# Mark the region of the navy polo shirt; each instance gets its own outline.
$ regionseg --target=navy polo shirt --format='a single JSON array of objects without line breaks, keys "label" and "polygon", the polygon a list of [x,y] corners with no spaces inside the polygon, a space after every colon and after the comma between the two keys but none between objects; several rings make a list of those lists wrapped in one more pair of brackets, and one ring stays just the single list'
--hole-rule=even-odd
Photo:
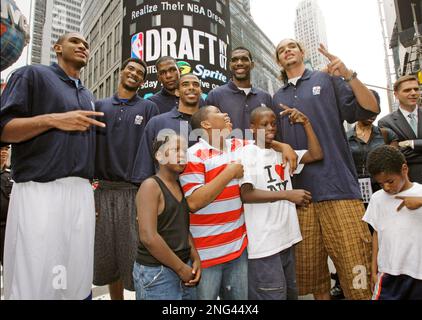
[{"label": "navy polo shirt", "polygon": [[[23,118],[55,113],[63,113],[78,110],[86,110],[93,111],[95,107],[93,94],[80,83],[78,87],[56,63],[51,66],[35,65],[21,68],[12,75],[1,98],[0,134],[7,123],[16,118]],[[95,151],[95,127],[86,132],[67,132],[55,129],[50,130],[28,141],[13,145],[12,160],[12,174],[13,180],[19,183],[31,181],[40,182],[48,182],[67,177],[93,178],[94,173]]]},{"label": "navy polo shirt", "polygon": [[[150,100],[156,104],[160,112],[160,114],[163,114],[172,111],[173,108],[178,106],[179,101],[179,97],[176,96],[172,94],[166,89],[163,87],[159,92],[152,96],[148,98]],[[200,102],[200,107],[204,106],[205,102],[201,97]]]},{"label": "navy polo shirt", "polygon": [[208,105],[212,105],[218,107],[222,113],[227,113],[230,117],[233,125],[233,129],[241,129],[242,131],[249,130],[250,126],[250,116],[253,110],[262,106],[266,106],[272,109],[272,99],[269,93],[263,91],[256,88],[252,87],[251,92],[247,95],[235,85],[233,81],[229,81],[229,83],[213,90],[209,94],[206,101]]},{"label": "navy polo shirt", "polygon": [[145,129],[141,144],[138,150],[134,166],[132,177],[132,182],[138,184],[155,174],[155,167],[152,154],[153,143],[159,133],[173,132],[182,136],[189,142],[189,146],[197,141],[189,141],[189,135],[192,130],[190,123],[191,119],[191,116],[179,112],[177,108],[173,108],[170,112],[157,116],[150,120]]},{"label": "navy polo shirt", "polygon": [[[351,88],[345,81],[338,77],[334,77],[322,72],[306,70],[302,77],[295,86],[291,84],[287,84],[274,95],[274,108],[279,108],[280,103],[299,110],[309,118],[323,150],[325,160],[306,165],[301,174],[294,177],[293,182],[294,188],[311,191],[314,202],[333,200],[341,200],[362,199],[358,183],[356,171],[343,124],[345,120],[351,123],[377,115],[362,108],[358,103]],[[289,144],[296,150],[308,149],[308,144],[305,132],[302,125],[290,125],[288,117],[278,118],[278,130],[282,141]]]},{"label": "navy polo shirt", "polygon": [[97,139],[95,177],[100,180],[119,181],[130,182],[135,158],[146,126],[150,119],[159,114],[158,108],[153,102],[143,99],[136,94],[131,100],[123,100],[114,95],[113,97],[96,102],[96,110],[104,113],[105,115],[102,120],[106,124],[106,128],[97,128]]}]

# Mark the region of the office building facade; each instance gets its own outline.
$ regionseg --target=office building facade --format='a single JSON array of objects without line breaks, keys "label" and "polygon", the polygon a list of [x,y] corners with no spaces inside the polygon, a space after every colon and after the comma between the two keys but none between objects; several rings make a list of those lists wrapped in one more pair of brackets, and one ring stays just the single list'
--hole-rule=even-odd
[{"label": "office building facade", "polygon": [[305,48],[306,54],[305,59],[309,61],[314,69],[319,70],[323,68],[327,65],[327,61],[324,56],[319,53],[318,50],[320,43],[324,44],[328,49],[328,44],[326,31],[325,20],[317,0],[302,0],[299,4],[296,10],[295,31],[295,37]]},{"label": "office building facade", "polygon": [[54,52],[53,47],[56,42],[61,35],[68,32],[80,32],[82,0],[34,0],[33,23],[31,41],[31,64],[40,64],[49,65],[54,62],[57,62],[56,56]]}]

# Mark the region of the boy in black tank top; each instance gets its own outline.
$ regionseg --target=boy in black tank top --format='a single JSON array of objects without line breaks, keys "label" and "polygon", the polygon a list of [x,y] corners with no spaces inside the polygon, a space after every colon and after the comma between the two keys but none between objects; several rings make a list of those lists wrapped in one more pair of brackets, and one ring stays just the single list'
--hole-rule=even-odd
[{"label": "boy in black tank top", "polygon": [[138,249],[138,253],[133,272],[137,300],[191,300],[196,299],[196,288],[201,276],[201,270],[200,259],[189,231],[189,208],[178,181],[179,174],[183,172],[186,165],[186,156],[187,144],[185,140],[177,135],[165,136],[164,141],[155,141],[153,150],[154,160],[159,164],[159,170],[157,174],[144,182],[141,186],[136,199],[139,227],[140,241]]}]

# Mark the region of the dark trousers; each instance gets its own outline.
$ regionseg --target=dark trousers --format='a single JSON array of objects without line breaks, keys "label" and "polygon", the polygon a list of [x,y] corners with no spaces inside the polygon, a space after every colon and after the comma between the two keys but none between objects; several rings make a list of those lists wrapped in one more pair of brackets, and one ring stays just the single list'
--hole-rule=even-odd
[{"label": "dark trousers", "polygon": [[249,300],[298,300],[298,292],[296,284],[295,262],[294,247],[292,247],[284,251],[278,253],[272,256],[258,259],[248,259],[248,296]]},{"label": "dark trousers", "polygon": [[395,276],[384,273],[379,275],[378,283],[375,291],[373,299],[376,300],[422,300],[422,280],[415,279],[409,276],[405,275]]}]

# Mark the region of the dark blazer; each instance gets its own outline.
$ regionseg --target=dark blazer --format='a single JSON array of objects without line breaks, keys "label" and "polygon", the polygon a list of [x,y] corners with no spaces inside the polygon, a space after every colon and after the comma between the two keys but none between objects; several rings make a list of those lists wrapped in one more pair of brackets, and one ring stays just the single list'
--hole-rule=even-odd
[{"label": "dark blazer", "polygon": [[378,125],[381,127],[385,127],[390,129],[394,131],[397,135],[399,139],[399,142],[409,140],[413,140],[414,142],[415,149],[409,148],[403,149],[402,151],[405,156],[409,166],[410,170],[410,177],[411,181],[415,182],[422,183],[422,107],[418,107],[418,135],[416,136],[402,112],[398,110],[386,116],[379,121]]}]

